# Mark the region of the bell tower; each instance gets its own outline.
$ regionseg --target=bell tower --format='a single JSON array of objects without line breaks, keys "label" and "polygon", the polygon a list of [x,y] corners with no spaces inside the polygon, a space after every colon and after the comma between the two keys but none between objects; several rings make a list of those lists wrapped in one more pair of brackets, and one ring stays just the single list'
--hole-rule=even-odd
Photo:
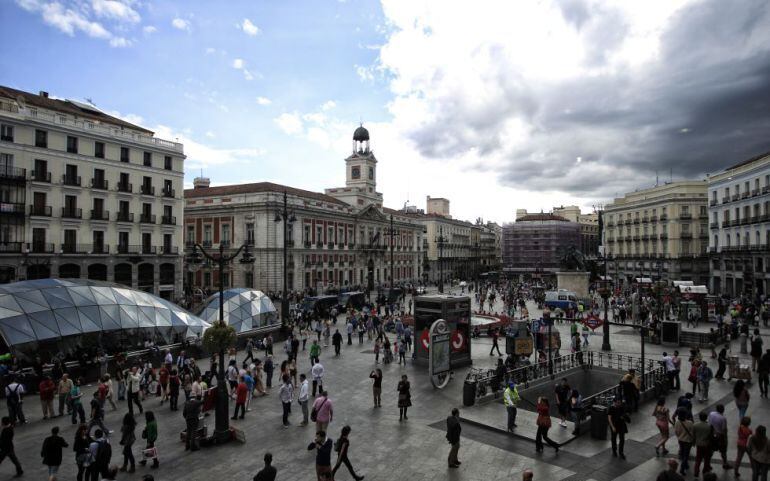
[{"label": "bell tower", "polygon": [[353,137],[352,154],[345,159],[346,167],[346,179],[345,188],[327,189],[326,193],[357,207],[363,207],[373,204],[382,207],[382,194],[377,192],[376,185],[376,173],[377,161],[371,149],[369,131],[361,125],[354,132]]}]

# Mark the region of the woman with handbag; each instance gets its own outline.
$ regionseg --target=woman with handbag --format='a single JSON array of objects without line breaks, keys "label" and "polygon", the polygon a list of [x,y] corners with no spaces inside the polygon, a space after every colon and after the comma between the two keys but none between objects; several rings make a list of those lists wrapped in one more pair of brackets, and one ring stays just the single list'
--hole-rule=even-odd
[{"label": "woman with handbag", "polygon": [[[124,472],[127,471],[131,473],[135,472],[135,459],[131,448],[136,440],[135,432],[136,424],[137,424],[132,413],[126,413],[123,419],[121,430],[121,436],[120,443],[123,447],[123,452],[124,462],[120,470]],[[130,468],[127,470],[129,464],[130,462]]]},{"label": "woman with handbag", "polygon": [[400,415],[399,421],[406,420],[408,419],[407,414],[407,409],[412,405],[411,400],[410,388],[410,384],[408,380],[407,375],[402,375],[401,380],[398,384],[397,388],[398,394],[398,404]]},{"label": "woman with handbag", "polygon": [[155,419],[154,413],[151,411],[145,411],[145,418],[146,422],[145,427],[142,433],[142,438],[146,440],[146,446],[143,452],[143,459],[139,462],[142,466],[146,465],[148,457],[149,458],[153,459],[153,463],[152,468],[158,468],[159,464],[155,443],[157,439],[158,435],[157,421]]},{"label": "woman with handbag", "polygon": [[558,452],[559,450],[559,444],[555,442],[548,437],[548,431],[552,424],[550,414],[550,407],[548,399],[544,397],[539,397],[536,408],[538,415],[536,423],[537,424],[536,443],[536,452],[541,452],[544,450],[543,439]]},{"label": "woman with handbag", "polygon": [[666,397],[660,397],[653,411],[652,416],[656,419],[655,423],[661,435],[661,440],[655,445],[656,457],[661,456],[661,448],[662,450],[662,455],[666,456],[669,452],[666,448],[666,444],[670,436],[669,424],[672,423],[669,410],[665,405]]},{"label": "woman with handbag", "polygon": [[90,445],[93,441],[88,432],[88,426],[81,423],[77,429],[73,444],[73,450],[75,453],[76,464],[78,469],[76,477],[77,481],[83,481],[84,475],[91,462]]}]

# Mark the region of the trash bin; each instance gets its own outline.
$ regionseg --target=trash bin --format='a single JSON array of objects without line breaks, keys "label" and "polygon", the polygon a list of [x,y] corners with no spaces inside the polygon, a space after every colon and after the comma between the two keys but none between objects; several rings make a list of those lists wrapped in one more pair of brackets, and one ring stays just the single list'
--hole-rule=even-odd
[{"label": "trash bin", "polygon": [[592,438],[596,439],[605,440],[607,439],[608,418],[608,408],[602,405],[594,404],[591,411],[591,416],[590,429]]},{"label": "trash bin", "polygon": [[477,381],[472,381],[466,380],[463,387],[463,405],[467,407],[472,406],[475,404],[476,393]]}]

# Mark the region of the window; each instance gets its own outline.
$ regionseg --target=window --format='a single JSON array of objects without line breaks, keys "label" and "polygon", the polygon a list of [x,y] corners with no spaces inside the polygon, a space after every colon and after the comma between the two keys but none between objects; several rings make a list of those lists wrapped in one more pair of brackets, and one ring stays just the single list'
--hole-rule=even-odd
[{"label": "window", "polygon": [[120,161],[126,163],[130,162],[130,155],[129,148],[127,147],[120,147]]},{"label": "window", "polygon": [[93,253],[104,253],[104,231],[93,231],[92,237],[93,249]]},{"label": "window", "polygon": [[73,136],[67,136],[67,152],[70,153],[78,153],[78,138]]},{"label": "window", "polygon": [[98,188],[105,189],[107,188],[105,180],[105,171],[102,169],[94,169],[93,187]]},{"label": "window", "polygon": [[369,180],[374,180],[374,169],[373,167],[369,167],[368,173],[369,175]]},{"label": "window", "polygon": [[699,215],[702,217],[707,217],[707,206],[700,206]]},{"label": "window", "polygon": [[4,141],[13,142],[14,140],[14,127],[10,125],[4,124],[0,124],[0,140]]},{"label": "window", "polygon": [[172,247],[172,238],[173,238],[172,234],[164,234],[163,239],[163,252],[166,253],[171,253]]},{"label": "window", "polygon": [[172,206],[168,205],[164,205],[163,208],[163,214],[166,219],[170,219],[173,215]]},{"label": "window", "polygon": [[221,242],[226,245],[230,245],[230,225],[228,224],[222,224],[221,231],[221,238],[222,236]]},{"label": "window", "polygon": [[47,131],[36,129],[35,132],[35,146],[38,147],[43,148],[47,148]]},{"label": "window", "polygon": [[188,225],[187,228],[186,244],[191,245],[195,244],[195,229],[194,225]]},{"label": "window", "polygon": [[129,209],[129,202],[127,201],[119,201],[119,213],[122,217],[126,218],[128,217]]},{"label": "window", "polygon": [[245,275],[245,279],[244,283],[247,288],[253,288],[254,286],[254,277],[253,272],[246,272]]},{"label": "window", "polygon": [[64,242],[63,250],[66,252],[74,252],[77,241],[77,231],[73,229],[65,229],[63,238]]},{"label": "window", "polygon": [[120,173],[119,176],[119,181],[118,190],[121,192],[131,192],[131,186],[129,182],[129,174],[127,173]]},{"label": "window", "polygon": [[77,197],[72,195],[65,195],[65,201],[64,210],[67,216],[75,216],[77,207]]},{"label": "window", "polygon": [[142,233],[142,251],[146,253],[149,253],[152,249],[151,250],[152,242],[152,234],[150,233]]},{"label": "window", "polygon": [[206,225],[204,226],[203,239],[203,244],[206,245],[211,245],[212,241],[211,239],[212,229],[211,225]]},{"label": "window", "polygon": [[102,142],[95,142],[94,152],[94,156],[98,158],[104,158],[105,156],[105,144]]},{"label": "window", "polygon": [[46,228],[32,228],[32,252],[42,252],[45,250],[46,236]]},{"label": "window", "polygon": [[170,156],[165,156],[164,159],[164,169],[167,170],[172,170],[172,157]]},{"label": "window", "polygon": [[128,248],[129,242],[129,232],[119,232],[118,238],[119,250],[120,251],[126,252]]},{"label": "window", "polygon": [[154,195],[154,190],[152,186],[152,178],[147,176],[144,176],[142,182],[142,194],[149,195]]},{"label": "window", "polygon": [[145,151],[143,154],[143,165],[146,166],[151,167],[152,165],[152,153],[150,152]]},{"label": "window", "polygon": [[[246,243],[249,245],[254,245],[255,241],[254,234],[255,236],[254,227],[254,223],[247,223],[245,227],[246,235]],[[306,242],[308,241],[306,236],[309,236],[309,229],[306,225],[306,231],[305,229],[306,237]]]},{"label": "window", "polygon": [[169,197],[173,196],[173,191],[172,182],[173,181],[165,179],[167,180],[164,180],[164,184],[163,191],[164,195]]},{"label": "window", "polygon": [[690,232],[690,224],[686,223],[682,223],[684,224],[681,224],[681,229],[683,234],[689,234]]},{"label": "window", "polygon": [[98,198],[94,198],[93,201],[93,213],[92,218],[101,218],[104,212],[104,199]]},{"label": "window", "polygon": [[148,219],[152,214],[152,204],[148,203],[143,203],[142,206],[142,214],[145,219]]}]

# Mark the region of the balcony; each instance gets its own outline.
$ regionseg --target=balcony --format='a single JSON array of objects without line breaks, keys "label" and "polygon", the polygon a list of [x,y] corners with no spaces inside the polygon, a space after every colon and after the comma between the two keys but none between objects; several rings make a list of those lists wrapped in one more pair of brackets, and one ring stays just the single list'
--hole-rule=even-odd
[{"label": "balcony", "polygon": [[637,217],[633,219],[633,224],[638,224],[640,223],[640,219],[641,218]]},{"label": "balcony", "polygon": [[39,254],[53,254],[56,246],[52,243],[38,242],[32,242],[31,244],[27,243],[27,248],[30,253]]},{"label": "balcony", "polygon": [[304,240],[304,246],[305,248],[309,248],[313,245],[312,244],[311,242],[306,240],[305,242]]},{"label": "balcony", "polygon": [[101,210],[91,210],[90,213],[90,220],[95,221],[109,221],[109,211]]},{"label": "balcony", "polygon": [[80,187],[81,185],[81,178],[80,176],[70,175],[64,174],[62,177],[62,184],[66,186],[71,186]]},{"label": "balcony", "polygon": [[7,166],[0,167],[0,178],[5,179],[19,181],[26,181],[26,169],[13,167],[5,165]]},{"label": "balcony", "polygon": [[168,189],[164,188],[162,191],[162,196],[166,198],[174,198],[175,196],[175,190],[173,189]]},{"label": "balcony", "polygon": [[717,199],[714,199],[712,198],[709,203],[709,206],[713,206],[712,207],[717,205]]},{"label": "balcony", "polygon": [[52,207],[44,205],[30,205],[30,216],[37,216],[52,217]]},{"label": "balcony", "polygon": [[660,217],[660,221],[662,222],[666,222],[668,219],[668,215],[666,214],[661,214]]},{"label": "balcony", "polygon": [[60,246],[62,254],[78,254],[82,255],[85,254],[89,254],[91,246],[89,245],[64,243]]},{"label": "balcony", "polygon": [[142,246],[122,244],[118,244],[116,247],[116,253],[119,255],[135,255],[140,254]]},{"label": "balcony", "polygon": [[335,265],[334,261],[328,261],[328,267],[334,267],[334,263]]},{"label": "balcony", "polygon": [[180,252],[177,246],[162,246],[161,245],[160,250],[161,255],[176,255]]},{"label": "balcony", "polygon": [[330,249],[334,249],[335,245],[335,243],[333,242],[329,242],[328,241],[327,246]]},{"label": "balcony", "polygon": [[143,213],[144,214],[140,214],[140,218],[139,222],[141,223],[148,224],[155,224],[156,222],[156,215]]},{"label": "balcony", "polygon": [[19,203],[8,203],[2,202],[4,203],[0,203],[0,215],[7,215],[16,216],[21,215],[21,216],[25,215],[25,204]]},{"label": "balcony", "polygon": [[649,221],[649,217],[647,216],[643,216],[641,221],[643,222],[641,223],[648,223]]},{"label": "balcony", "polygon": [[317,248],[322,248],[323,246],[323,242],[319,241],[318,240],[315,244]]},{"label": "balcony", "polygon": [[736,193],[737,194],[732,195],[731,197],[731,201],[738,201],[740,199],[740,195]]},{"label": "balcony", "polygon": [[759,188],[755,189],[754,188],[751,192],[752,197],[754,197],[760,195],[761,192]]},{"label": "balcony", "polygon": [[134,215],[133,213],[125,212],[119,212],[121,211],[117,212],[116,221],[119,222],[126,222],[133,223],[134,221]]},{"label": "balcony", "polygon": [[22,251],[22,243],[18,242],[7,242],[5,243],[0,243],[0,254],[20,254]]},{"label": "balcony", "polygon": [[161,219],[161,224],[164,225],[176,225],[177,221],[175,216],[167,216],[163,215]]},{"label": "balcony", "polygon": [[63,207],[61,216],[62,218],[77,219],[82,219],[82,208],[67,207]]},{"label": "balcony", "polygon": [[641,240],[641,236],[639,235],[634,235],[633,237],[633,241],[639,241]]},{"label": "balcony", "polygon": [[140,252],[141,254],[150,255],[155,255],[157,252],[157,247],[155,246],[147,245],[144,245],[140,246]]},{"label": "balcony", "polygon": [[741,199],[744,199],[749,197],[750,196],[750,192],[746,191],[746,192],[741,193]]},{"label": "balcony", "polygon": [[650,216],[650,222],[654,222],[653,223],[658,221],[658,217],[657,215],[654,215]]},{"label": "balcony", "polygon": [[761,192],[764,194],[770,193],[770,185],[763,187]]},{"label": "balcony", "polygon": [[295,245],[295,241],[292,239],[288,239],[286,242],[286,246],[289,247],[293,248]]},{"label": "balcony", "polygon": [[663,240],[669,239],[668,238],[668,234],[666,233],[661,233],[660,235],[660,239]]},{"label": "balcony", "polygon": [[719,222],[711,222],[710,225],[710,229],[718,229],[719,227]]},{"label": "balcony", "polygon": [[140,191],[142,195],[154,196],[155,194],[155,189],[152,185],[142,184],[141,187]]},{"label": "balcony", "polygon": [[722,227],[725,228],[727,228],[731,226],[731,222],[728,218],[728,220],[724,220],[722,223]]},{"label": "balcony", "polygon": [[109,254],[109,247],[108,245],[100,244],[94,244],[91,249],[91,251],[90,251],[92,255],[104,255]]},{"label": "balcony", "polygon": [[645,234],[641,236],[641,238],[643,241],[647,241],[651,239],[651,237],[649,235]]},{"label": "balcony", "polygon": [[692,218],[692,214],[690,213],[680,213],[679,219],[682,220],[691,220]]},{"label": "balcony", "polygon": [[133,191],[133,187],[131,183],[119,182],[118,182],[117,186],[117,190],[118,192],[127,193],[132,193]]},{"label": "balcony", "polygon": [[32,171],[30,181],[36,182],[51,183],[51,173],[46,171]]},{"label": "balcony", "polygon": [[722,198],[722,204],[726,204],[730,202],[730,198],[729,196],[725,196],[723,197]]},{"label": "balcony", "polygon": [[104,190],[108,190],[108,181],[104,179],[91,178],[91,186],[93,189]]},{"label": "balcony", "polygon": [[683,239],[692,239],[692,237],[693,237],[691,232],[681,232],[680,234],[680,238]]}]

